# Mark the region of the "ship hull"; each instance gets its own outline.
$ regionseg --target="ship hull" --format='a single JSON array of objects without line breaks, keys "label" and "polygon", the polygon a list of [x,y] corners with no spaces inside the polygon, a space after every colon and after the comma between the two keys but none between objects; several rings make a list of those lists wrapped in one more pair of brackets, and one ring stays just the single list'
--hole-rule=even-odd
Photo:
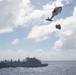
[{"label": "ship hull", "polygon": [[17,65],[13,64],[15,65],[9,64],[11,65],[7,64],[8,65],[3,64],[5,65],[0,65],[0,68],[4,68],[15,67],[45,67],[49,65],[47,64],[31,64],[33,65],[29,64],[23,64],[19,65],[21,64],[15,64]]},{"label": "ship hull", "polygon": [[2,61],[0,63],[0,68],[4,68],[15,67],[44,67],[49,65],[47,63],[43,63],[39,60],[34,57],[35,58],[28,58],[30,57],[26,58],[26,62],[25,60],[21,61],[20,60],[16,61],[12,61],[12,58],[11,61],[6,61],[8,60]]}]

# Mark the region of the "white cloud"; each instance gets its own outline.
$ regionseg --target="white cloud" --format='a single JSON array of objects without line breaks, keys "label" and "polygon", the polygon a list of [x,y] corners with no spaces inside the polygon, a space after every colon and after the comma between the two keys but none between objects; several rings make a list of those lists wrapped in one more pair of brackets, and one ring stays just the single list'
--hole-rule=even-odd
[{"label": "white cloud", "polygon": [[[65,49],[63,50],[69,49],[67,50],[72,49],[70,50],[75,49],[76,49],[76,42],[75,44],[76,38],[75,40],[76,36],[75,37],[76,33],[76,13],[75,15],[76,11],[76,7],[75,6],[73,13],[73,15],[69,17],[67,17],[64,19],[59,19],[58,21],[61,25],[62,29],[60,31],[56,31],[59,33],[57,33],[59,38],[60,39],[56,41],[54,47],[52,48],[57,49]],[[32,28],[32,29],[29,33],[27,37],[29,39],[33,39],[37,41],[40,40],[38,41],[43,40],[44,40],[44,39],[46,36],[48,40],[49,36],[50,35],[57,30],[55,29],[54,25],[55,26],[57,22],[52,22],[52,23],[48,25],[44,25],[40,26],[38,25]]]},{"label": "white cloud", "polygon": [[62,31],[60,31],[59,36],[60,39],[56,41],[55,45],[54,46],[55,49],[59,49],[68,50],[75,50],[76,48],[76,42],[75,44],[76,38],[76,14],[75,16],[76,10],[76,6],[74,9],[73,16],[71,16],[67,18],[66,19],[61,21],[61,24],[63,24],[62,27]]},{"label": "white cloud", "polygon": [[54,28],[55,23],[54,25],[53,23],[49,25],[45,25],[39,26],[37,25],[34,27],[32,29],[29,33],[27,37],[29,39],[35,39],[36,41],[46,39],[50,38],[49,37],[48,35],[49,35],[53,32],[55,31],[55,26]]},{"label": "white cloud", "polygon": [[[44,60],[55,60],[58,55],[61,55],[61,52],[59,51],[48,51],[48,52],[41,49],[38,49],[34,51],[28,51],[20,49],[18,50],[9,50],[3,51],[5,50],[0,50],[0,60],[7,59],[15,59],[13,60],[22,59],[20,60],[24,59],[29,56],[30,57],[34,57]],[[53,57],[53,58],[52,59],[52,57]]]},{"label": "white cloud", "polygon": [[[52,32],[56,31],[55,26],[57,22],[58,21],[54,22],[53,22],[47,25],[47,24],[46,20],[44,21],[46,24],[41,26],[35,24],[35,25],[29,33],[27,37],[29,39],[35,39],[37,41],[48,39],[49,39],[49,36],[48,35],[52,34]],[[50,16],[51,13],[49,12],[53,10],[47,11],[45,12],[44,10],[54,8],[55,7],[54,4],[56,3],[57,6],[60,5],[62,6],[66,4],[65,3],[68,4],[72,1],[64,0],[66,1],[61,0],[57,0],[53,2],[52,3],[52,4],[49,3],[43,6],[43,10],[34,10],[30,15],[30,17],[29,15],[30,19],[37,19],[37,20],[42,17]],[[59,20],[62,21],[64,20]],[[67,2],[68,3],[66,3],[66,2]],[[52,8],[50,8],[50,7],[51,7]],[[70,18],[70,20],[71,20],[71,19]],[[67,22],[66,21],[66,23],[67,23]]]},{"label": "white cloud", "polygon": [[15,45],[19,43],[21,41],[17,38],[13,40],[11,44]]},{"label": "white cloud", "polygon": [[14,30],[10,27],[6,27],[8,28],[1,29],[0,32],[0,33],[11,32]]},{"label": "white cloud", "polygon": [[76,60],[76,51],[66,51],[62,52],[61,50],[55,50],[45,51],[41,49],[38,49],[34,51],[31,51],[19,49],[20,50],[7,50],[3,51],[5,50],[0,50],[0,60],[10,59],[9,60],[11,59],[16,60],[20,59],[21,60],[22,60],[29,56],[30,57],[35,57],[42,60],[58,60],[56,61],[61,60]]},{"label": "white cloud", "polygon": [[[14,28],[18,26],[27,26],[30,21],[31,23],[35,22],[36,19],[37,23],[38,23],[39,20],[40,22],[41,18],[44,18],[49,15],[50,17],[50,12],[48,11],[45,12],[44,9],[48,7],[49,8],[50,7],[54,7],[54,1],[51,6],[49,3],[43,6],[43,10],[36,10],[38,9],[35,10],[33,5],[31,4],[30,0],[1,0],[0,3],[0,29],[2,33],[4,32],[8,32],[4,29],[9,29],[10,26],[10,30],[8,30],[9,33],[12,29],[12,32]],[[62,4],[61,5],[63,4],[62,0],[57,0],[56,3],[58,5]],[[65,0],[66,3],[68,0]]]},{"label": "white cloud", "polygon": [[[30,58],[32,56],[36,56],[34,57],[40,58],[44,60],[58,60],[65,59],[63,60],[68,59],[76,59],[75,56],[76,58],[76,51],[72,52],[74,53],[69,53],[68,51],[65,53],[60,50],[61,49],[67,50],[72,49],[70,50],[74,49],[75,51],[76,47],[76,19],[76,6],[75,8],[72,16],[68,17],[65,19],[60,19],[59,22],[61,24],[62,28],[60,31],[57,31],[54,26],[58,22],[53,22],[47,25],[48,24],[44,21],[47,24],[42,25],[42,26],[35,24],[32,29],[29,33],[27,37],[27,39],[33,39],[37,41],[39,41],[43,40],[48,39],[50,38],[52,33],[56,31],[58,35],[59,38],[60,39],[55,42],[54,49],[60,49],[58,50],[45,51],[41,49],[39,49],[35,51],[25,51],[21,49],[22,50],[9,50],[3,51],[5,50],[0,50],[0,59],[9,59],[13,58],[14,59],[18,59],[18,58],[22,59],[28,56],[29,54]],[[45,12],[44,10],[48,8],[50,9],[50,7],[54,7],[54,3],[50,4],[45,4],[47,5],[43,6],[43,10],[37,10],[36,8],[36,11],[32,5],[31,6],[30,0],[0,0],[0,33],[11,32],[12,32],[14,27],[21,26],[29,25],[27,23],[31,21],[31,23],[35,21],[36,19],[39,23],[38,19],[39,21],[39,18],[42,22],[41,18],[43,18],[49,15],[49,16],[52,14],[49,12],[53,10],[47,11]],[[70,0],[64,0],[65,2],[66,3],[62,3],[63,0],[55,0],[57,1],[56,3],[57,7],[59,5],[65,6],[64,5],[69,3]],[[19,43],[21,41],[17,38],[11,42],[13,43],[11,44],[15,45]]]},{"label": "white cloud", "polygon": [[4,0],[0,1],[0,32],[8,32],[4,29],[9,29],[10,26],[10,30],[8,30],[9,33],[12,29],[13,31],[13,28],[18,26],[20,26],[18,25],[23,26],[25,22],[25,16],[29,14],[33,9],[32,5],[30,4],[30,0]]},{"label": "white cloud", "polygon": [[27,51],[23,51],[22,49],[18,50],[15,51],[13,50],[9,50],[3,51],[5,50],[0,50],[0,59],[3,59],[1,60],[6,59],[12,59],[16,60],[20,58],[20,59],[24,59],[28,54]]},{"label": "white cloud", "polygon": [[70,0],[54,0],[54,1],[43,6],[44,11],[46,9],[53,9],[58,6],[64,6],[72,3],[72,1]]}]

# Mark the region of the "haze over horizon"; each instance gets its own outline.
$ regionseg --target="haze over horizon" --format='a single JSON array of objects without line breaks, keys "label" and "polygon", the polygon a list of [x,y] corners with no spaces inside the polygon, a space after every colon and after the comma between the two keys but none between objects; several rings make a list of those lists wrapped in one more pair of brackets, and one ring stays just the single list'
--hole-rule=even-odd
[{"label": "haze over horizon", "polygon": [[[29,56],[30,57],[36,57],[42,60],[76,60],[76,25],[76,1],[74,0],[39,0],[0,0],[0,60],[9,59],[23,59]],[[55,5],[58,6],[62,6],[62,12],[53,18],[53,21],[51,22],[46,21],[47,16],[48,17],[51,17],[52,13],[52,11],[55,7]],[[62,28],[61,30],[57,30],[55,27],[56,24],[60,24]],[[49,9],[51,10],[46,10]]]}]

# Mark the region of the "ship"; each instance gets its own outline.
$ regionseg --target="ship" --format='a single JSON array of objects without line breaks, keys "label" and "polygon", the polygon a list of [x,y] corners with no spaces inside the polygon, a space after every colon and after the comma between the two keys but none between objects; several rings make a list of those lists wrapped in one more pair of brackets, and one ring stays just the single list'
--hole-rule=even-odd
[{"label": "ship", "polygon": [[49,65],[46,63],[42,63],[41,60],[38,59],[34,57],[32,58],[27,57],[25,60],[21,61],[20,60],[14,61],[12,59],[9,61],[5,60],[0,62],[0,68],[4,68],[15,67],[44,67]]}]

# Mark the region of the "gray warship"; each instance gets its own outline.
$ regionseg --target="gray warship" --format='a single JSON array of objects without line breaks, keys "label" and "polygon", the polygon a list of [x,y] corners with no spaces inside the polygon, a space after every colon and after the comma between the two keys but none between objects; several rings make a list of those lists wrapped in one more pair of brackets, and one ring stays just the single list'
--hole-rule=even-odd
[{"label": "gray warship", "polygon": [[21,61],[20,60],[14,61],[12,59],[9,61],[5,60],[0,62],[0,68],[4,68],[15,67],[44,67],[49,65],[46,63],[42,63],[41,60],[38,59],[34,57],[32,58],[27,57],[25,60]]}]

